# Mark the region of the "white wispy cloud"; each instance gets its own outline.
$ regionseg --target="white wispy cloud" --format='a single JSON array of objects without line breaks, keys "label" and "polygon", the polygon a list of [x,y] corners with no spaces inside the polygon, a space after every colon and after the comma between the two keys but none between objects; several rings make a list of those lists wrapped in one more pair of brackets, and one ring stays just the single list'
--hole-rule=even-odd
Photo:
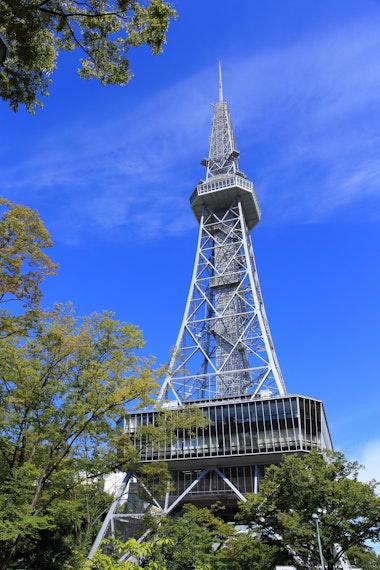
[{"label": "white wispy cloud", "polygon": [[[255,182],[268,214],[272,213],[278,223],[285,220],[315,222],[365,198],[379,198],[380,190],[379,177],[380,171],[378,123],[379,111],[377,102],[380,85],[378,58],[380,49],[379,20],[364,19],[334,30],[316,31],[314,36],[298,38],[293,45],[224,61],[225,94],[230,103],[239,148],[243,151],[240,165]],[[202,172],[197,166],[207,147],[211,116],[210,101],[216,93],[216,68],[203,67],[197,74],[172,85],[131,109],[119,110],[113,121],[100,115],[95,125],[81,129],[75,124],[45,133],[24,159],[15,167],[4,168],[2,180],[3,192],[16,198],[28,194],[36,202],[57,201],[58,207],[50,225],[57,239],[79,239],[88,232],[112,234],[127,225],[130,231],[123,236],[152,238],[194,230],[186,199]],[[368,217],[379,211],[372,207]]]},{"label": "white wispy cloud", "polygon": [[[64,241],[75,242],[75,234],[92,231],[97,232],[112,231],[128,224],[128,230],[124,237],[152,239],[161,234],[171,235],[186,231],[186,227],[193,227],[192,219],[188,214],[188,203],[184,196],[189,195],[196,181],[185,174],[191,165],[187,164],[188,155],[195,151],[199,143],[199,131],[209,126],[208,101],[196,104],[200,91],[197,87],[202,79],[201,72],[194,80],[188,79],[185,84],[178,84],[157,95],[145,103],[109,122],[99,120],[96,125],[83,131],[77,126],[73,137],[73,124],[61,129],[58,134],[50,132],[41,137],[33,152],[26,158],[20,160],[17,165],[4,170],[2,182],[4,194],[16,199],[25,196],[26,190],[35,203],[57,200],[60,206],[49,226],[55,236]],[[178,169],[182,161],[185,168]],[[207,145],[207,134],[204,138]]]},{"label": "white wispy cloud", "polygon": [[[364,468],[360,473],[360,479],[364,482],[368,482],[374,479],[380,482],[380,439],[374,439],[364,443],[363,447],[358,451],[356,459]],[[380,491],[380,487],[378,490]]]},{"label": "white wispy cloud", "polygon": [[[246,96],[237,92],[235,104],[240,127],[251,116],[253,132],[256,136],[256,148],[263,144],[270,149],[270,153],[261,157],[256,168],[269,196],[267,207],[272,208],[276,198],[279,207],[275,213],[277,221],[284,210],[289,220],[289,205],[292,220],[297,219],[316,221],[333,213],[339,208],[369,197],[380,197],[379,174],[380,165],[379,154],[380,139],[377,127],[379,115],[378,95],[380,88],[380,74],[378,64],[380,41],[378,31],[379,19],[364,18],[347,26],[313,36],[278,53],[264,53],[252,60],[246,59],[244,77],[251,95],[251,105],[247,105]],[[255,86],[250,80],[250,73],[257,77]]]}]

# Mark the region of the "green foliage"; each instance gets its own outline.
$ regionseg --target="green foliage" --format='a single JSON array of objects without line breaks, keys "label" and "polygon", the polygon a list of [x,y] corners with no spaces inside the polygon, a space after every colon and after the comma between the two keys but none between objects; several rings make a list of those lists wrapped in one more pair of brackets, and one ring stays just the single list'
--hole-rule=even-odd
[{"label": "green foliage", "polygon": [[188,566],[199,569],[226,568],[230,566],[225,566],[223,561],[219,558],[216,546],[225,542],[227,538],[233,535],[234,531],[232,526],[227,524],[209,509],[205,508],[198,508],[193,505],[186,505],[182,516],[176,519],[168,518],[156,519],[157,523],[148,542],[148,550],[144,558],[144,568],[165,568],[169,570],[182,570]]},{"label": "green foliage", "polygon": [[[226,523],[209,509],[205,508],[198,509],[192,505],[187,505],[182,516],[175,519],[155,516],[145,522],[153,530],[146,540],[140,543],[131,538],[124,543],[114,539],[103,541],[107,555],[99,550],[86,568],[93,570],[113,570],[132,569],[165,570],[192,568],[199,570],[264,570],[273,569],[278,565],[293,565],[294,563],[287,547],[278,540],[274,543],[265,541],[265,537],[253,531],[238,531]],[[365,570],[377,570],[380,566],[380,560],[373,550],[354,547],[348,551],[351,563]],[[319,560],[315,563],[298,563],[298,568],[311,569],[318,567]],[[122,556],[124,561],[119,561]],[[74,568],[78,570],[78,565]]]},{"label": "green foliage", "polygon": [[[157,387],[151,361],[140,360],[135,353],[143,344],[141,333],[135,326],[116,321],[111,313],[94,314],[82,319],[75,317],[70,307],[57,306],[52,314],[44,317],[34,324],[27,337],[14,334],[3,340],[0,353],[0,568],[9,568],[9,561],[18,556],[25,558],[26,545],[36,553],[44,535],[61,543],[58,550],[69,551],[73,543],[89,546],[93,537],[86,535],[85,529],[92,528],[110,501],[98,489],[99,478],[102,474],[125,468],[137,461],[135,450],[128,448],[120,452],[118,446],[119,430],[115,422],[125,413],[125,406],[131,402],[150,403],[150,395]],[[68,527],[72,529],[70,538],[67,533]]]},{"label": "green foliage", "polygon": [[43,250],[52,246],[50,235],[44,226],[37,212],[21,205],[12,203],[0,197],[0,305],[13,306],[14,310],[12,313],[4,308],[0,310],[0,338],[11,334],[16,330],[26,330],[40,312],[40,303],[42,295],[40,287],[46,276],[55,274],[57,267],[50,259]]},{"label": "green foliage", "polygon": [[359,465],[355,462],[347,462],[341,453],[326,452],[322,455],[316,451],[301,457],[295,455],[285,456],[282,464],[269,467],[260,488],[260,494],[249,496],[248,501],[240,504],[239,521],[250,525],[267,544],[287,548],[292,564],[299,568],[313,568],[319,561],[315,525],[312,518],[313,513],[318,513],[320,520],[319,527],[324,557],[329,570],[339,561],[341,555],[333,546],[339,544],[342,554],[356,547],[362,552],[367,550],[366,541],[378,542],[380,538],[380,500],[375,493],[377,482],[363,483],[358,480]]},{"label": "green foliage", "polygon": [[357,547],[353,547],[348,550],[348,557],[352,566],[356,568],[362,568],[365,570],[380,570],[380,558],[373,549],[369,549],[364,550]]},{"label": "green foliage", "polygon": [[[54,500],[49,510],[49,524],[44,528],[36,528],[34,533],[26,533],[18,542],[15,554],[10,560],[22,560],[23,568],[43,570],[61,570],[62,568],[76,570],[80,568],[85,568],[86,556],[91,546],[94,536],[94,531],[97,527],[98,520],[109,507],[112,498],[92,485],[77,485],[71,492],[66,491],[65,496]],[[12,562],[8,562],[8,567],[13,567]],[[20,564],[15,567],[19,568]]]},{"label": "green foliage", "polygon": [[91,2],[82,2],[78,0],[45,0],[41,2],[34,2],[30,0],[0,0],[0,30],[9,44],[8,58],[0,69],[0,95],[16,111],[21,103],[33,114],[36,106],[43,107],[39,97],[48,95],[48,87],[51,82],[50,76],[57,64],[57,58],[60,50],[73,50],[78,47],[83,55],[78,73],[84,79],[97,78],[103,84],[116,84],[125,85],[133,76],[127,55],[130,48],[147,45],[154,56],[162,52],[170,20],[176,17],[176,12],[165,0],[91,0]]},{"label": "green foliage", "polygon": [[92,560],[86,562],[84,567],[93,570],[139,570],[143,567],[130,561],[119,561],[123,554],[133,552],[137,557],[144,556],[148,551],[148,546],[144,543],[140,544],[135,539],[130,539],[124,543],[113,539],[103,540],[103,546],[107,549],[108,554],[103,553],[100,549],[96,552]]},{"label": "green foliage", "polygon": [[225,545],[218,552],[218,560],[229,570],[264,570],[273,569],[278,565],[287,563],[288,559],[288,553],[279,545],[269,545],[264,542],[253,533],[248,533],[244,532],[239,534],[227,541]]}]

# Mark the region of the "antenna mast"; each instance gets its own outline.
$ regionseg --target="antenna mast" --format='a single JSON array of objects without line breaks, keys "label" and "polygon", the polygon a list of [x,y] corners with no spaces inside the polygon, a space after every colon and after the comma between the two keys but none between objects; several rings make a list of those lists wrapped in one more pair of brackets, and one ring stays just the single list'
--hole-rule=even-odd
[{"label": "antenna mast", "polygon": [[219,60],[218,64],[219,68],[219,102],[223,102],[223,91],[222,74],[221,63]]}]

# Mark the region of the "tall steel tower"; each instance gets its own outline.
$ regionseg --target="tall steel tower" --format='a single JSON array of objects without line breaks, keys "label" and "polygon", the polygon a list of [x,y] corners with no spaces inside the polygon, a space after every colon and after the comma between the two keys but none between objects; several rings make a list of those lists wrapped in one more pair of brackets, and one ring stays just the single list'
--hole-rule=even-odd
[{"label": "tall steel tower", "polygon": [[214,104],[214,113],[208,158],[201,162],[207,168],[206,180],[199,183],[190,198],[190,203],[199,225],[199,236],[193,276],[184,316],[167,377],[163,385],[159,398],[176,399],[179,404],[193,400],[220,399],[239,396],[284,395],[286,391],[277,360],[264,308],[249,232],[260,221],[260,210],[253,184],[239,169],[238,162],[239,153],[236,147],[228,106],[223,97],[221,70],[219,66],[219,101]]},{"label": "tall steel tower", "polygon": [[[171,481],[165,496],[156,496],[146,481],[142,484],[135,471],[124,475],[114,501],[91,552],[90,557],[104,538],[114,533],[123,539],[143,532],[138,523],[147,509],[164,514],[178,512],[185,501],[204,506],[220,500],[226,507],[226,516],[232,515],[239,499],[245,501],[245,494],[257,492],[266,466],[280,461],[283,454],[308,452],[312,449],[324,449],[332,447],[322,402],[313,398],[287,393],[275,352],[264,307],[249,233],[260,220],[260,210],[253,184],[239,169],[237,150],[228,106],[223,96],[221,69],[219,65],[219,97],[214,109],[208,158],[201,162],[207,168],[205,180],[199,182],[190,197],[190,205],[199,225],[199,235],[192,278],[182,323],[167,373],[155,408],[131,413],[123,421],[125,430],[139,450],[142,465],[161,460],[168,463]],[[190,430],[179,429],[164,446],[155,446],[144,439],[140,426],[157,423],[163,412],[177,415],[190,404],[200,409],[209,422],[205,427]]]}]

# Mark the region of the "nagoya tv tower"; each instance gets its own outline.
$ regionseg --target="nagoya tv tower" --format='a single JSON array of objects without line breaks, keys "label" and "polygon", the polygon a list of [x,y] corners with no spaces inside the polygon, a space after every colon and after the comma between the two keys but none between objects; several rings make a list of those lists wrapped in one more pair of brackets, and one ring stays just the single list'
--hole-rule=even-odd
[{"label": "nagoya tv tower", "polygon": [[[257,493],[267,465],[279,462],[285,453],[306,453],[313,449],[331,449],[332,445],[322,401],[310,397],[287,393],[275,351],[264,307],[254,256],[250,232],[260,220],[261,214],[253,183],[239,170],[238,155],[229,110],[223,95],[221,69],[219,64],[219,97],[214,106],[208,159],[201,161],[206,169],[205,181],[200,181],[190,196],[191,208],[199,225],[199,234],[191,283],[182,322],[167,373],[154,409],[134,411],[124,419],[124,428],[139,451],[142,465],[164,460],[168,464],[171,484],[164,496],[156,496],[134,471],[125,474],[114,501],[91,552],[95,552],[103,538],[116,534],[124,540],[131,536],[141,536],[145,530],[141,524],[143,513],[149,510],[166,515],[180,512],[184,502],[204,506],[220,501],[225,507],[224,515],[232,520],[239,499],[244,502],[246,493]],[[166,446],[149,445],[139,433],[139,426],[155,423],[164,409],[176,415],[188,405],[197,406],[210,421],[206,427],[189,430],[180,429]]]},{"label": "nagoya tv tower", "polygon": [[207,168],[206,180],[199,183],[190,198],[191,207],[199,224],[199,236],[192,282],[185,312],[168,375],[162,387],[160,398],[175,398],[179,404],[193,400],[198,401],[262,395],[284,395],[286,391],[277,360],[262,299],[249,232],[259,222],[261,213],[253,184],[239,169],[238,162],[239,153],[236,147],[228,106],[223,97],[221,70],[219,64],[219,101],[215,103],[210,142],[209,157],[201,162]]}]

